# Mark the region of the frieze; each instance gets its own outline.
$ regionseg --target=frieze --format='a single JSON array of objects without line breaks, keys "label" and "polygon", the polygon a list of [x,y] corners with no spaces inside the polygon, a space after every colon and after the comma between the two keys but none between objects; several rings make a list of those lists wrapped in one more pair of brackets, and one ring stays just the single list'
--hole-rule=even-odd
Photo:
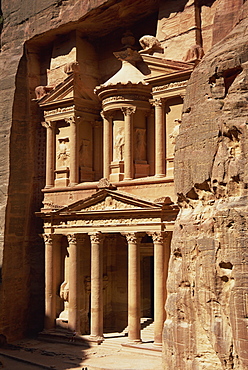
[{"label": "frieze", "polygon": [[48,111],[44,111],[44,116],[52,115],[66,112],[71,111],[75,109],[75,105],[72,105],[72,106],[60,108],[61,107]]},{"label": "frieze", "polygon": [[131,101],[129,100],[136,101],[147,101],[147,97],[140,95],[127,95],[123,96],[119,95],[120,96],[115,96],[103,99],[102,104],[104,105],[108,103],[119,101]]},{"label": "frieze", "polygon": [[152,218],[131,218],[123,219],[125,218],[98,219],[94,219],[78,220],[64,221],[66,222],[60,221],[58,228],[59,227],[73,227],[71,226],[78,227],[97,226],[104,225],[102,226],[123,225],[130,225],[151,224],[156,224],[161,223],[161,218],[154,218],[150,217]]},{"label": "frieze", "polygon": [[169,83],[162,86],[158,86],[153,88],[152,91],[154,92],[158,92],[171,89],[183,87],[186,87],[187,85],[188,80],[183,80],[185,81],[181,81],[173,82]]}]

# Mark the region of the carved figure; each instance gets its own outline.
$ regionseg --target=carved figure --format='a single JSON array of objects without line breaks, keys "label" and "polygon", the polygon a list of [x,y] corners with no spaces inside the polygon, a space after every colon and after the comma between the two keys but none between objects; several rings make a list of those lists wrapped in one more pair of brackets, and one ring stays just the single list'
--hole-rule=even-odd
[{"label": "carved figure", "polygon": [[116,137],[115,138],[115,142],[114,146],[115,150],[115,160],[118,161],[122,161],[124,158],[124,149],[125,141],[123,133],[123,129],[120,127],[119,126]]},{"label": "carved figure", "polygon": [[150,35],[146,35],[142,37],[141,37],[139,41],[141,46],[142,46],[143,50],[139,51],[139,53],[143,53],[152,54],[155,52],[163,52],[163,48],[162,48],[161,44],[156,37]]},{"label": "carved figure", "polygon": [[192,46],[191,46],[186,55],[184,59],[184,61],[191,62],[199,60],[203,58],[204,54],[203,48],[199,45],[194,45]]},{"label": "carved figure", "polygon": [[181,120],[177,119],[174,120],[176,121],[174,121],[176,125],[174,127],[172,131],[169,135],[170,140],[171,138],[171,143],[174,144],[175,144],[176,140],[177,135],[178,137],[180,125],[181,124]]},{"label": "carved figure", "polygon": [[35,88],[35,91],[36,99],[40,99],[44,96],[48,94],[54,87],[55,86],[39,86]]},{"label": "carved figure", "polygon": [[144,129],[137,128],[135,131],[135,159],[138,160],[145,160],[146,158],[146,130]]},{"label": "carved figure", "polygon": [[61,298],[64,302],[64,310],[60,313],[59,318],[66,320],[68,320],[68,314],[69,296],[69,284],[65,281],[61,284],[60,289],[60,296]]},{"label": "carved figure", "polygon": [[68,163],[69,155],[70,157],[69,150],[67,144],[69,142],[69,138],[60,138],[58,139],[59,143],[59,148],[57,156],[58,163],[58,167],[66,167]]}]

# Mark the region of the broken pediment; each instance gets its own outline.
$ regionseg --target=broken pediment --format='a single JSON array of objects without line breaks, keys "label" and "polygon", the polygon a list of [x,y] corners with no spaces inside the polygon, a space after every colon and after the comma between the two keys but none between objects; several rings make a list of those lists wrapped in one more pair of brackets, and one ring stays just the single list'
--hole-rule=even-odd
[{"label": "broken pediment", "polygon": [[55,212],[58,214],[65,214],[90,212],[109,211],[134,210],[158,210],[162,209],[162,205],[154,203],[150,201],[144,200],[131,195],[120,192],[107,189],[102,189],[104,190],[100,190],[90,197],[79,201],[57,211]]},{"label": "broken pediment", "polygon": [[39,105],[44,108],[51,105],[62,103],[69,103],[69,102],[73,103],[74,99],[81,99],[91,103],[93,98],[91,98],[82,84],[79,76],[75,77],[75,75],[71,74],[61,83],[44,95],[38,100]]},{"label": "broken pediment", "polygon": [[145,82],[152,83],[160,79],[165,79],[170,76],[174,76],[178,75],[192,72],[194,67],[194,63],[178,61],[168,59],[160,58],[156,56],[148,55],[142,55],[143,60],[148,68],[146,74]]}]

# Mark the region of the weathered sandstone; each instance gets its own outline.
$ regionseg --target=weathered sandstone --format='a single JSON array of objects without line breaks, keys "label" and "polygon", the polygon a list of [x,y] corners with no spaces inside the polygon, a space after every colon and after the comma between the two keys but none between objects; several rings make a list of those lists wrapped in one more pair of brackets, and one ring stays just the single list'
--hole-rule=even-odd
[{"label": "weathered sandstone", "polygon": [[176,189],[181,208],[173,235],[172,248],[167,287],[169,291],[167,302],[167,316],[164,333],[164,369],[236,369],[243,370],[248,368],[247,333],[247,200],[247,101],[248,91],[247,78],[248,42],[247,23],[247,7],[246,3],[240,15],[239,22],[230,34],[216,45],[206,56],[192,74],[184,102],[182,122],[176,146],[175,161],[175,173]]}]

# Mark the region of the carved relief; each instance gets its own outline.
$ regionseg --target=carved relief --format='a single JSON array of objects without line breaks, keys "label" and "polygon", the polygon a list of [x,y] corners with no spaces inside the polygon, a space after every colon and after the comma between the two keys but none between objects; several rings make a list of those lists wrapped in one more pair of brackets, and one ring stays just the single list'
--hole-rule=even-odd
[{"label": "carved relief", "polygon": [[43,239],[46,245],[47,244],[52,244],[53,239],[52,241],[52,235],[50,234],[43,234],[42,237],[43,235]]},{"label": "carved relief", "polygon": [[141,54],[152,54],[155,52],[163,52],[163,48],[162,48],[161,44],[156,37],[149,35],[143,35],[145,36],[141,37],[139,41],[141,46],[144,49],[138,52]]},{"label": "carved relief", "polygon": [[126,116],[134,114],[136,110],[136,107],[122,107],[121,109],[124,115]]},{"label": "carved relief", "polygon": [[173,82],[166,84],[162,86],[157,86],[152,89],[153,92],[160,92],[166,90],[178,88],[182,87],[186,87],[187,85],[188,80],[184,80],[186,81],[181,81]]},{"label": "carved relief", "polygon": [[63,113],[71,111],[73,111],[75,107],[74,105],[66,107],[62,108],[59,108],[61,107],[52,110],[46,111],[44,111],[44,116],[52,115],[56,114]]},{"label": "carved relief", "polygon": [[152,233],[152,236],[151,234],[154,243],[158,243],[162,244],[164,241],[164,233],[162,232],[154,232],[156,233]]},{"label": "carved relief", "polygon": [[112,218],[94,219],[66,221],[66,222],[61,221],[59,222],[59,226],[57,226],[57,228],[64,227],[77,226],[88,227],[86,226],[93,227],[107,226],[128,225],[135,225],[150,224],[148,225],[155,224],[160,224],[162,219],[158,217],[154,218],[150,217],[151,218]]},{"label": "carved relief", "polygon": [[75,244],[77,242],[76,235],[74,234],[68,234],[67,237],[67,239],[70,247],[70,244]]},{"label": "carved relief", "polygon": [[144,161],[146,160],[146,129],[138,128],[136,128],[135,131],[135,160],[139,160]]},{"label": "carved relief", "polygon": [[90,155],[91,151],[90,144],[90,140],[84,139],[83,139],[80,146],[79,150],[79,154],[80,164],[82,167],[90,167],[91,165],[91,159]]},{"label": "carved relief", "polygon": [[59,318],[65,321],[68,321],[68,316],[69,298],[69,286],[68,282],[65,281],[61,284],[60,289],[60,297],[63,301],[64,305],[64,308],[62,312],[60,313]]},{"label": "carved relief", "polygon": [[117,129],[117,131],[114,142],[114,161],[120,161],[124,160],[124,149],[125,143],[124,132],[124,128],[120,126]]},{"label": "carved relief", "polygon": [[103,240],[103,235],[99,232],[94,232],[96,233],[91,233],[89,234],[91,242],[91,243],[95,243],[98,244],[102,242]]},{"label": "carved relief", "polygon": [[123,209],[141,209],[141,207],[134,206],[130,204],[118,201],[110,196],[107,196],[104,200],[104,201],[91,206],[84,209],[83,211],[94,211],[98,210]]},{"label": "carved relief", "polygon": [[63,138],[58,138],[58,143],[57,162],[57,166],[58,168],[62,167],[66,167],[69,166],[69,162],[70,152],[68,145],[69,141],[69,138],[67,137]]},{"label": "carved relief", "polygon": [[39,86],[35,88],[35,91],[36,99],[40,99],[49,93],[54,87],[55,86]]},{"label": "carved relief", "polygon": [[177,137],[179,133],[179,129],[181,124],[181,120],[180,119],[176,119],[174,120],[175,124],[175,125],[172,131],[169,135],[169,137],[171,140],[171,144],[173,144],[173,146],[176,142],[176,137]]}]

